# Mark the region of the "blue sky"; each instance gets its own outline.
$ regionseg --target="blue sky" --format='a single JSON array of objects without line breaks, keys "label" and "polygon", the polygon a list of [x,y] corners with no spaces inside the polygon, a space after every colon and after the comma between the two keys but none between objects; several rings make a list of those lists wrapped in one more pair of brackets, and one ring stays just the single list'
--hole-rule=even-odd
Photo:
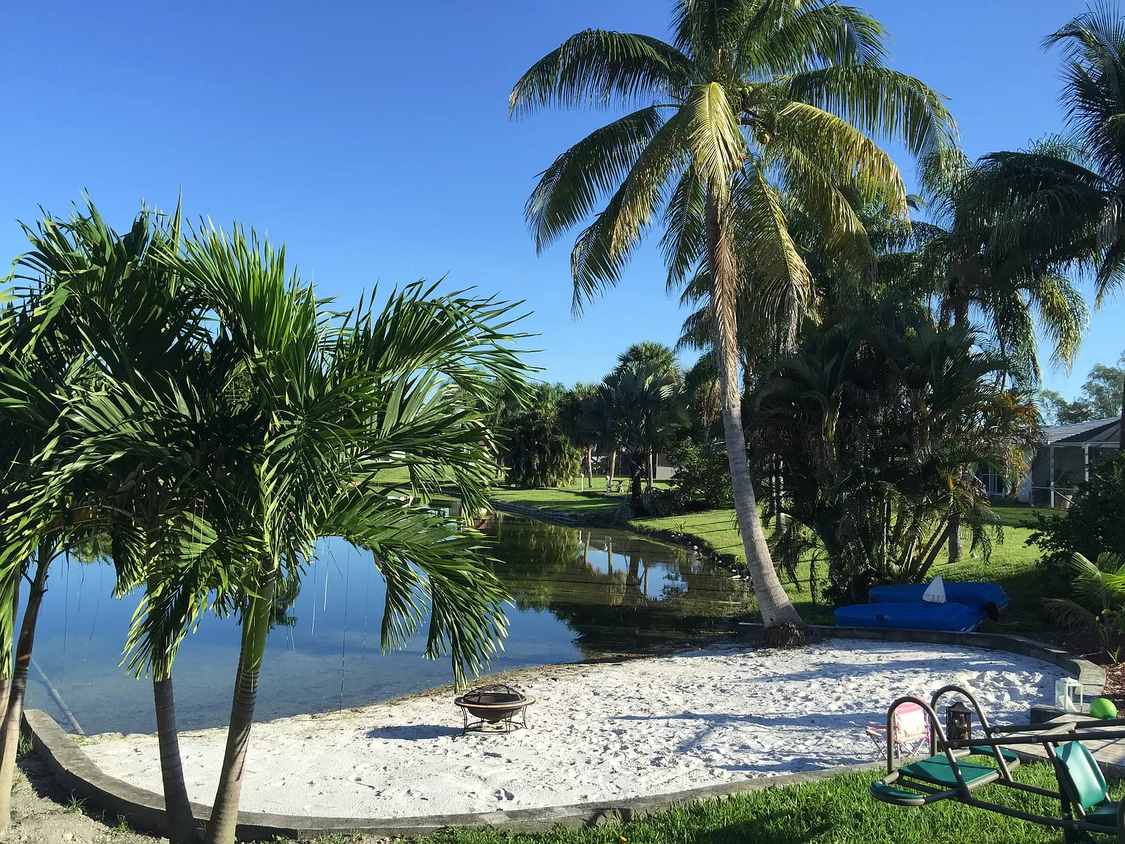
[{"label": "blue sky", "polygon": [[[186,212],[225,224],[235,218],[288,243],[289,255],[322,293],[350,304],[364,288],[447,276],[448,284],[526,301],[545,378],[566,382],[598,379],[630,342],[652,339],[674,343],[683,314],[666,294],[655,240],[637,256],[619,287],[571,319],[567,239],[537,257],[521,213],[535,177],[561,151],[605,120],[605,113],[554,112],[514,122],[507,117],[507,95],[525,68],[574,32],[590,26],[665,35],[670,4],[656,0],[594,0],[320,4],[303,2],[83,3],[7,4],[0,77],[6,128],[0,136],[0,253],[5,263],[25,246],[16,220],[34,221],[40,205],[60,215],[86,190],[113,223],[125,227],[143,200],[168,209],[182,185]],[[859,0],[891,30],[894,64],[948,96],[970,156],[1021,146],[1060,127],[1058,56],[1042,52],[1039,40],[1085,6],[1071,0],[947,0],[939,3]],[[1125,310],[1119,297],[1094,315],[1088,340],[1071,376],[1048,367],[1046,384],[1073,395],[1093,362],[1114,362],[1125,346],[1121,325]]]}]

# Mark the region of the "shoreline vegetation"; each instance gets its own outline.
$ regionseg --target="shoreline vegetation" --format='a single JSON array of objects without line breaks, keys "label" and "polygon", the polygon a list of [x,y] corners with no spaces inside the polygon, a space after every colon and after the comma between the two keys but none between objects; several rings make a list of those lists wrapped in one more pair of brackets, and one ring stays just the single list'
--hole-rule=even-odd
[{"label": "shoreline vegetation", "polygon": [[[632,531],[640,535],[699,551],[709,562],[727,567],[737,574],[745,574],[745,560],[733,509],[702,510],[680,515],[616,519],[616,512],[627,492],[607,494],[573,485],[548,489],[519,489],[496,487],[491,494],[492,500],[540,511],[547,519],[553,513],[589,518],[591,525]],[[1001,584],[1013,602],[997,622],[985,621],[984,631],[1027,635],[1043,632],[1046,619],[1040,590],[1036,587],[1038,550],[1026,545],[1036,513],[1055,512],[1035,509],[1017,502],[999,501],[992,503],[1001,533],[986,560],[976,549],[954,564],[944,561],[935,565],[933,573],[951,581],[982,580]],[[779,570],[784,587],[807,623],[834,624],[832,608],[816,599],[809,583],[810,563],[805,561],[798,569],[796,581]]]}]

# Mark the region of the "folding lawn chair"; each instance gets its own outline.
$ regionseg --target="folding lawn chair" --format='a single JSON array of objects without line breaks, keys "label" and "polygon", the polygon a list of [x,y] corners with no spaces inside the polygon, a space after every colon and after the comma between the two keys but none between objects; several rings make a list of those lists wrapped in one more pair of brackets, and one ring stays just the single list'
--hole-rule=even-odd
[{"label": "folding lawn chair", "polygon": [[905,703],[895,709],[892,721],[888,724],[879,724],[871,723],[864,725],[865,733],[872,741],[879,757],[886,756],[888,749],[888,735],[893,743],[890,749],[894,758],[898,759],[921,755],[930,742],[930,730],[928,718],[923,707],[910,703]]}]

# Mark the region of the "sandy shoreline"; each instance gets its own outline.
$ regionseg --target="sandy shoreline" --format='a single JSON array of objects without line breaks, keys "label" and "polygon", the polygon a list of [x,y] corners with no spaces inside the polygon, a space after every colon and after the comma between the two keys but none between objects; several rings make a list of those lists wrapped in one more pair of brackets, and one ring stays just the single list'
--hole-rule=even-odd
[{"label": "sandy shoreline", "polygon": [[[951,682],[972,688],[993,721],[1025,721],[1031,702],[1048,696],[1063,671],[1054,665],[1008,653],[949,647],[833,640],[795,652],[718,648],[669,657],[548,667],[516,684],[538,700],[529,713],[530,729],[505,735],[461,735],[461,716],[448,695],[424,695],[337,713],[283,719],[254,726],[242,800],[243,810],[345,817],[399,817],[549,806],[663,793],[743,779],[869,761],[876,757],[858,722],[881,721],[891,700],[904,694],[926,695]],[[141,787],[161,791],[156,736],[106,734],[84,741],[84,749],[107,773]],[[210,804],[225,740],[225,729],[182,733],[181,746],[191,799]]]}]

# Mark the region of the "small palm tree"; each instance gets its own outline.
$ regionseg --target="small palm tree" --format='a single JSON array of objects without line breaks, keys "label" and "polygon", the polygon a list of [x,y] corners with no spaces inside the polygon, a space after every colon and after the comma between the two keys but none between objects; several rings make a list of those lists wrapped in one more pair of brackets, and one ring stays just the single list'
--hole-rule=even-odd
[{"label": "small palm tree", "polygon": [[595,293],[615,283],[647,228],[661,218],[665,232],[662,241],[671,286],[678,284],[702,264],[709,274],[723,421],[738,520],[755,591],[770,639],[800,633],[800,619],[774,571],[753,492],[742,427],[737,334],[737,291],[740,262],[753,262],[759,282],[752,302],[785,322],[806,298],[810,275],[790,235],[780,196],[788,192],[821,221],[824,240],[854,264],[869,262],[872,247],[842,188],[855,189],[863,199],[883,201],[891,214],[906,217],[907,197],[898,169],[870,136],[902,139],[914,154],[929,154],[952,143],[953,124],[939,97],[921,82],[884,66],[883,28],[860,10],[825,0],[681,0],[675,6],[672,45],[646,35],[590,30],[576,34],[531,67],[515,85],[509,102],[513,115],[547,107],[639,105],[638,109],[596,131],[557,158],[542,175],[525,209],[537,246],[542,249],[594,212],[606,193],[606,206],[579,235],[571,257],[575,311]]},{"label": "small palm tree", "polygon": [[525,369],[512,345],[510,307],[492,300],[434,295],[434,289],[415,284],[393,295],[381,311],[366,304],[342,318],[334,318],[307,285],[285,271],[284,253],[237,228],[230,236],[210,229],[186,240],[174,268],[199,291],[217,320],[218,349],[246,377],[244,426],[233,431],[229,447],[247,457],[231,465],[208,516],[238,592],[235,603],[243,635],[226,749],[206,838],[208,844],[233,843],[245,761],[275,594],[299,581],[320,537],[337,536],[370,553],[387,584],[382,639],[385,649],[403,645],[423,622],[423,606],[430,604],[427,656],[451,655],[457,682],[484,666],[505,631],[503,586],[480,559],[478,537],[424,506],[408,506],[375,480],[386,468],[407,467],[422,503],[436,482],[454,483],[468,512],[481,508],[497,471],[495,435],[485,405],[500,387],[520,396]]},{"label": "small palm tree", "polygon": [[641,486],[649,456],[667,445],[674,430],[687,422],[682,404],[678,380],[658,365],[628,363],[620,366],[599,385],[588,406],[588,428],[599,432],[605,445],[628,456],[631,466],[630,505],[634,513],[643,512]]},{"label": "small palm tree", "polygon": [[1046,598],[1047,609],[1060,622],[1072,627],[1091,628],[1097,631],[1103,649],[1114,662],[1119,662],[1125,642],[1125,561],[1118,554],[1100,553],[1095,564],[1077,552],[1071,562],[1073,598]]},{"label": "small palm tree", "polygon": [[[18,261],[18,269],[35,280],[32,302],[37,313],[48,316],[37,329],[71,364],[74,376],[51,427],[54,483],[57,499],[67,490],[77,490],[100,514],[84,533],[103,532],[110,538],[120,593],[142,584],[150,601],[163,589],[158,572],[177,565],[159,566],[179,544],[169,539],[190,524],[195,501],[188,473],[167,459],[167,446],[158,454],[154,444],[184,426],[154,426],[151,420],[188,406],[204,384],[199,376],[209,334],[201,329],[204,311],[160,261],[160,252],[173,246],[179,234],[179,213],[169,222],[155,213],[142,211],[124,236],[112,230],[91,203],[86,210],[65,221],[49,218],[28,236],[33,248]],[[170,836],[174,844],[194,841],[197,836],[184,781],[177,742],[171,666],[179,640],[195,619],[177,602],[152,652],[154,694]],[[128,440],[146,419],[149,447],[144,451]],[[34,612],[25,617],[25,628],[35,626]],[[23,401],[30,403],[34,394],[25,388]],[[205,607],[208,589],[203,588],[201,601]]]}]

